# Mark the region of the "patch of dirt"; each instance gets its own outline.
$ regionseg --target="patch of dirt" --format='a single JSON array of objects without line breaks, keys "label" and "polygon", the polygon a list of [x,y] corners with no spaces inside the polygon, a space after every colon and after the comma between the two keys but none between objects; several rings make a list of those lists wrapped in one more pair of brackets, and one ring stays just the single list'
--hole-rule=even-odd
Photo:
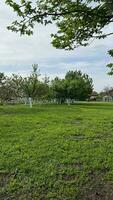
[{"label": "patch of dirt", "polygon": [[0,187],[5,187],[7,184],[9,180],[10,176],[10,174],[8,173],[2,173],[4,172],[0,173]]},{"label": "patch of dirt", "polygon": [[[3,190],[6,189],[7,186],[9,182],[11,177],[15,175],[16,174],[12,174],[5,172],[0,172],[0,190],[2,191],[3,188]],[[13,196],[11,196],[4,191],[4,192],[1,192],[0,194],[0,200],[14,200]]]},{"label": "patch of dirt", "polygon": [[104,171],[106,174],[107,169],[104,170],[103,169],[101,173],[97,175],[92,172],[88,174],[89,177],[89,181],[85,186],[84,185],[80,191],[80,195],[78,199],[81,200],[113,200],[113,183],[112,183],[109,181],[105,181],[104,178]]},{"label": "patch of dirt", "polygon": [[92,184],[90,181],[90,186],[89,184],[86,188],[85,186],[81,191],[81,195],[82,194],[79,198],[79,200],[113,200],[113,184],[109,182],[94,182],[96,183],[92,182]]},{"label": "patch of dirt", "polygon": [[72,181],[78,178],[78,175],[76,174],[70,174],[64,173],[60,175],[61,179],[65,181]]},{"label": "patch of dirt", "polygon": [[11,173],[5,172],[0,172],[0,188],[6,187],[6,186],[8,183],[11,177],[12,179],[12,177],[15,178],[18,172],[17,168],[15,171],[16,172]]}]

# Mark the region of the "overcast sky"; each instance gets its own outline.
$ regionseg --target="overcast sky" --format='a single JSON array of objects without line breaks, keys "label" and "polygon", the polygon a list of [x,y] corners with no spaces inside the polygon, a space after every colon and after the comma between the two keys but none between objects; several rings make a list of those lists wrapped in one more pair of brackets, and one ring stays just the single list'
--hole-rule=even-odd
[{"label": "overcast sky", "polygon": [[[0,6],[0,72],[4,72],[9,75],[12,73],[18,73],[24,75],[29,74],[32,69],[32,64],[39,64],[39,67],[42,74],[52,77],[58,76],[60,77],[64,77],[65,73],[70,70],[74,70],[79,69],[83,72],[87,73],[91,77],[93,78],[94,86],[95,91],[100,91],[106,86],[113,86],[113,77],[107,76],[107,71],[106,64],[112,61],[112,60],[107,53],[108,50],[113,48],[113,36],[103,40],[96,40],[91,43],[89,47],[82,47],[78,48],[73,51],[56,50],[50,43],[51,43],[50,33],[55,32],[55,27],[49,25],[49,27],[36,26],[35,31],[33,36],[24,36],[20,37],[20,35],[9,31],[5,27],[10,24],[11,21],[15,19],[15,15],[9,7],[3,3],[3,0]],[[106,32],[113,31],[113,23],[108,27],[106,27]]]}]

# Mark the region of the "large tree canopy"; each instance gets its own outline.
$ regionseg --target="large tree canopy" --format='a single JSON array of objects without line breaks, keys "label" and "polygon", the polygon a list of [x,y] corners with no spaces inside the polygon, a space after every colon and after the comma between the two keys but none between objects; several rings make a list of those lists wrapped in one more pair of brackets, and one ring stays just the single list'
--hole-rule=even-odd
[{"label": "large tree canopy", "polygon": [[19,17],[18,20],[15,21],[7,28],[13,31],[19,32],[22,34],[29,34],[27,35],[33,34],[33,30],[35,23],[40,23],[46,25],[50,23],[55,23],[58,28],[57,34],[52,34],[52,44],[57,48],[68,49],[70,50],[75,48],[79,45],[86,46],[91,38],[105,38],[113,33],[104,34],[103,28],[113,22],[113,0],[4,0],[8,5],[12,7]]}]

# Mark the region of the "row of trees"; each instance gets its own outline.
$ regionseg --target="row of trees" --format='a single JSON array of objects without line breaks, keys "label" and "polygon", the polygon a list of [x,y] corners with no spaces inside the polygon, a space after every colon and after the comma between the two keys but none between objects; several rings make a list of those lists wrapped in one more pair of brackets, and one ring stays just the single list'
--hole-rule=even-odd
[{"label": "row of trees", "polygon": [[0,98],[1,102],[5,102],[13,100],[22,99],[26,98],[27,100],[30,96],[33,100],[40,99],[55,99],[59,102],[63,102],[67,99],[85,100],[90,98],[93,88],[92,79],[86,74],[84,74],[80,71],[71,71],[67,72],[64,79],[61,79],[57,77],[50,81],[48,77],[44,77],[41,81],[40,74],[41,76],[40,71],[38,67],[39,66],[35,64],[34,66],[33,64],[33,69],[30,75],[26,77],[23,77],[19,75],[13,74],[9,77],[4,75],[4,73],[0,73]]}]

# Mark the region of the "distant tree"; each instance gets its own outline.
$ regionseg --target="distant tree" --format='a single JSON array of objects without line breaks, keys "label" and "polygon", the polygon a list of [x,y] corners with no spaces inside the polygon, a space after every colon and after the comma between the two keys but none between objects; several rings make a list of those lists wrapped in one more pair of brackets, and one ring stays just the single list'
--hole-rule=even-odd
[{"label": "distant tree", "polygon": [[3,72],[2,74],[0,71],[0,85],[1,87],[4,83],[6,78]]},{"label": "distant tree", "polygon": [[51,89],[53,98],[56,98],[59,104],[60,103],[61,103],[65,101],[67,93],[66,94],[66,89],[65,80],[63,79],[61,79],[57,77],[53,80],[52,79],[51,85]]},{"label": "distant tree", "polygon": [[39,79],[40,73],[39,68],[38,70],[38,66],[39,65],[35,64],[31,66],[33,67],[33,69],[32,73],[28,76],[23,78],[22,89],[25,97],[29,98],[30,97],[33,99],[37,97],[38,95],[38,87],[40,83]]},{"label": "distant tree", "polygon": [[65,79],[67,87],[67,94],[68,98],[72,99],[85,100],[89,98],[90,97],[93,90],[93,88],[92,79],[86,74],[82,74],[82,72],[80,71],[70,71],[66,73]]},{"label": "distant tree", "polygon": [[50,89],[49,84],[50,80],[49,82],[49,77],[45,76],[41,82],[40,80],[40,83],[38,87],[38,94],[39,98],[46,99],[48,99],[50,96]]},{"label": "distant tree", "polygon": [[62,102],[66,100],[67,99],[85,100],[90,97],[93,90],[93,88],[92,79],[86,74],[82,74],[82,72],[80,71],[70,71],[66,73],[65,79],[60,79],[57,77],[52,81],[51,86],[53,93],[54,98],[58,99],[59,102]]},{"label": "distant tree", "polygon": [[106,86],[101,93],[103,97],[104,96],[113,96],[113,88],[108,86]]},{"label": "distant tree", "polygon": [[47,98],[49,94],[49,85],[48,87],[49,78],[45,76],[43,80],[44,81],[39,80],[40,74],[41,76],[40,71],[37,64],[35,64],[31,67],[33,67],[33,70],[29,76],[23,78],[22,88],[24,96],[27,98],[31,97],[33,99],[43,98]]},{"label": "distant tree", "polygon": [[15,100],[20,97],[22,97],[23,93],[22,95],[22,77],[18,75],[14,74],[13,73],[11,77],[6,76],[2,73],[1,72],[2,78],[1,80],[0,78],[0,97],[2,102],[14,100],[15,98]]},{"label": "distant tree", "polygon": [[22,85],[23,87],[23,80],[22,76],[16,74],[12,74],[12,76],[8,78],[9,85],[12,90],[12,94],[13,98],[22,98],[23,96]]},{"label": "distant tree", "polygon": [[4,90],[6,83],[6,75],[5,77],[4,73],[0,73],[0,101],[2,104],[5,98],[5,88]]}]

